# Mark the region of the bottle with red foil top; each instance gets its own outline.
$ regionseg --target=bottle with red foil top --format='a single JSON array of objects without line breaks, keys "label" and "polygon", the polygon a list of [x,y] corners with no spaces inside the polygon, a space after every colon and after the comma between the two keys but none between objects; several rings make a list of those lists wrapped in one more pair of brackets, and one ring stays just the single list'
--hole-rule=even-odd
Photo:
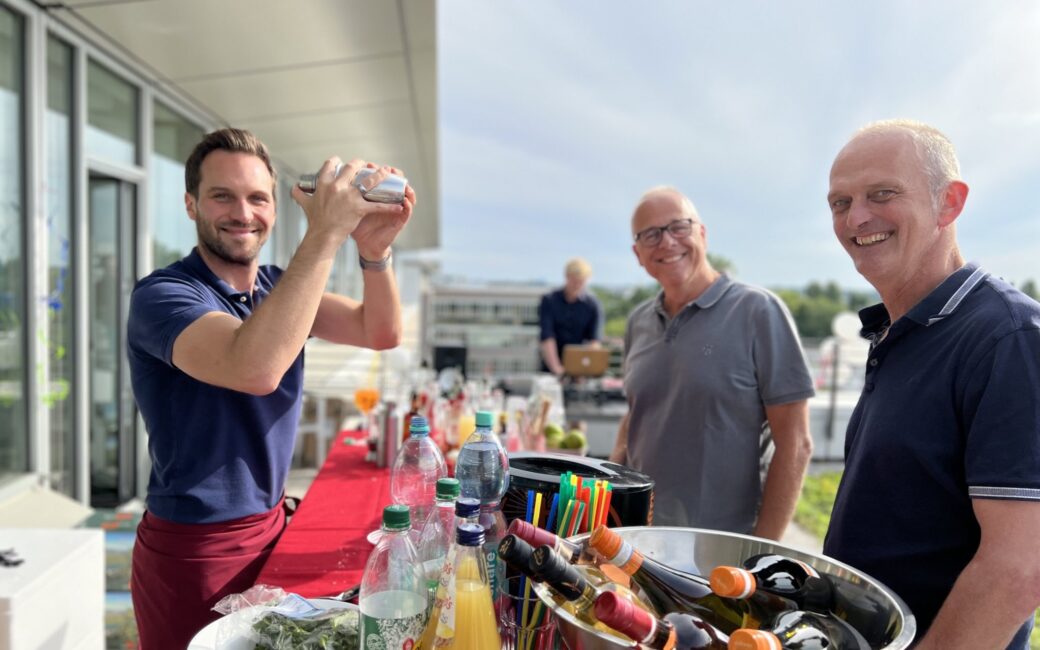
[{"label": "bottle with red foil top", "polygon": [[598,526],[588,538],[590,546],[631,577],[632,581],[640,586],[649,604],[659,612],[681,612],[694,614],[727,633],[750,625],[745,624],[744,609],[737,601],[715,595],[705,577],[679,571],[643,555],[615,532],[603,526]]},{"label": "bottle with red foil top", "polygon": [[858,631],[841,619],[812,612],[798,611],[791,611],[780,614],[769,629],[750,630],[746,629],[736,630],[730,637],[729,650],[868,650],[872,648]]},{"label": "bottle with red foil top", "polygon": [[612,592],[603,592],[597,596],[594,605],[594,613],[601,622],[631,638],[641,645],[654,650],[725,650],[728,646],[728,636],[704,621],[691,614],[670,613],[660,619]]},{"label": "bottle with red foil top", "polygon": [[514,535],[525,541],[533,547],[545,545],[552,547],[555,552],[569,562],[574,563],[583,555],[588,555],[588,545],[566,540],[542,528],[520,519],[514,519],[509,525],[507,533]]}]

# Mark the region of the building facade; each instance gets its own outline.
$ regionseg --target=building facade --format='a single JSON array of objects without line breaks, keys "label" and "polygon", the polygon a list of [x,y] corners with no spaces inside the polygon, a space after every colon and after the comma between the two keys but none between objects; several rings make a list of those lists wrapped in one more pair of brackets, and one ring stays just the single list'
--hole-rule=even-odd
[{"label": "building facade", "polygon": [[[279,178],[276,189],[278,222],[262,254],[261,263],[287,264],[306,227],[305,217],[289,196],[293,180],[334,154],[385,161],[405,168],[425,203],[400,241],[400,255],[438,245],[433,3],[370,3],[317,0],[306,9],[361,18],[368,26],[345,20],[340,32],[275,0],[41,3],[24,0],[0,0],[0,393],[0,503],[28,486],[41,487],[87,506],[114,507],[143,494],[148,473],[146,433],[135,409],[126,362],[125,327],[130,290],[138,278],[191,252],[196,232],[184,213],[184,159],[205,132],[229,124],[254,130],[270,146]],[[360,296],[355,249],[342,249],[329,288]],[[305,74],[321,66],[344,74],[350,100],[309,83]],[[339,113],[353,114],[356,129],[367,126],[369,141],[363,143],[345,126],[331,134],[329,124],[346,124]],[[256,30],[259,20],[273,32],[257,39],[217,38],[224,32]],[[243,89],[258,85],[271,99],[242,101]],[[374,64],[373,84],[347,83],[346,76],[364,77]],[[329,62],[307,48],[338,47]],[[401,115],[381,132],[376,125],[386,114]],[[286,51],[303,52],[304,59],[286,63]],[[377,43],[367,43],[364,28],[382,35]],[[248,64],[234,60],[244,48],[252,52]],[[374,60],[362,48],[383,48]]]},{"label": "building facade", "polygon": [[538,308],[541,296],[550,288],[543,286],[511,285],[507,284],[475,285],[440,283],[434,282],[424,294],[421,330],[424,334],[422,358],[432,367],[439,365],[437,356],[450,361],[452,354],[465,357],[465,374],[472,378],[496,378],[535,373],[539,372],[539,331]]}]

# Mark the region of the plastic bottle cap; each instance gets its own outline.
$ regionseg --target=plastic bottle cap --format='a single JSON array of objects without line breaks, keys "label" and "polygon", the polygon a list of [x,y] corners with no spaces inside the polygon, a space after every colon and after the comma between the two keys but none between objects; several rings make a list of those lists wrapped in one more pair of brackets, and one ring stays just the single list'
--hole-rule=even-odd
[{"label": "plastic bottle cap", "polygon": [[604,525],[599,525],[589,537],[589,544],[598,552],[606,558],[611,559],[615,557],[621,549],[622,545],[622,539],[618,534],[610,530]]},{"label": "plastic bottle cap", "polygon": [[417,415],[413,415],[410,421],[409,428],[410,434],[414,436],[417,435],[421,436],[429,434],[430,429],[427,421],[425,417]]},{"label": "plastic bottle cap", "polygon": [[475,427],[489,428],[493,426],[494,417],[492,413],[488,411],[477,411],[475,415]]},{"label": "plastic bottle cap", "polygon": [[751,596],[756,591],[756,581],[753,575],[748,571],[740,568],[729,566],[717,566],[710,574],[709,581],[712,591],[719,596],[742,599]]},{"label": "plastic bottle cap", "polygon": [[436,489],[436,498],[440,499],[457,498],[460,493],[460,485],[458,480],[454,478],[441,478],[437,480]]},{"label": "plastic bottle cap", "polygon": [[397,504],[389,505],[384,508],[382,522],[383,528],[391,530],[397,530],[408,529],[410,526],[410,511],[408,506]]},{"label": "plastic bottle cap", "polygon": [[730,636],[729,645],[729,650],[783,650],[780,641],[773,633],[763,630],[738,629]]},{"label": "plastic bottle cap", "polygon": [[457,525],[456,540],[459,545],[472,547],[477,546],[482,546],[485,539],[485,528],[479,524],[467,523]]},{"label": "plastic bottle cap", "polygon": [[611,627],[637,641],[645,640],[654,629],[654,618],[647,612],[626,599],[611,591],[604,591],[597,596],[594,605],[594,611],[597,618]]},{"label": "plastic bottle cap", "polygon": [[471,517],[478,514],[480,510],[480,501],[471,497],[462,497],[456,500],[456,515],[463,518]]}]

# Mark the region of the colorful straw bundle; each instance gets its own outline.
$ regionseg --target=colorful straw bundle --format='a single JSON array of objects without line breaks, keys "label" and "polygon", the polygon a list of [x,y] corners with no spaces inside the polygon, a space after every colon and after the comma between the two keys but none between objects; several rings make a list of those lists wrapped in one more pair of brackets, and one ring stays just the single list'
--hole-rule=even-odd
[{"label": "colorful straw bundle", "polygon": [[[522,605],[516,612],[518,633],[517,648],[523,650],[540,650],[546,638],[537,636],[537,631],[543,624],[547,613],[540,599],[535,599],[533,607],[528,607],[532,601],[531,594],[531,582],[522,574],[519,581],[520,594],[517,594]],[[540,492],[527,490],[527,507],[525,521],[537,525],[540,520],[543,496]],[[554,495],[552,508],[556,506],[556,495]]]},{"label": "colorful straw bundle", "polygon": [[550,516],[545,528],[563,537],[568,537],[593,530],[599,525],[606,524],[609,511],[613,488],[608,481],[577,477],[571,472],[566,472],[560,476],[559,507],[555,508],[557,501],[554,496],[554,506],[557,516],[554,522]]},{"label": "colorful straw bundle", "polygon": [[[582,478],[568,471],[560,476],[560,489],[552,497],[546,516],[542,518],[543,493],[527,490],[525,521],[550,531],[564,538],[593,530],[599,525],[607,523],[613,487],[608,481]],[[547,613],[542,602],[536,598],[532,603],[530,581],[522,574],[518,584],[520,592],[516,595],[522,605],[516,611],[516,626],[519,630],[517,648],[524,650],[539,650],[546,639],[545,635],[537,636],[537,631],[543,624]]]}]

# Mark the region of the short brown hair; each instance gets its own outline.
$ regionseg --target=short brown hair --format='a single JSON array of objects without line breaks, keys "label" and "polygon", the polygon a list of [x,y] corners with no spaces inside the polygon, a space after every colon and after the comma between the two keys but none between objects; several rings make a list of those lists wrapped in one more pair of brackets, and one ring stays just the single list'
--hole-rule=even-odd
[{"label": "short brown hair", "polygon": [[185,163],[185,175],[186,191],[197,199],[201,180],[201,166],[205,158],[211,153],[217,150],[254,155],[263,161],[272,177],[272,181],[276,181],[277,176],[266,147],[254,134],[246,130],[229,127],[210,132],[196,146]]}]

